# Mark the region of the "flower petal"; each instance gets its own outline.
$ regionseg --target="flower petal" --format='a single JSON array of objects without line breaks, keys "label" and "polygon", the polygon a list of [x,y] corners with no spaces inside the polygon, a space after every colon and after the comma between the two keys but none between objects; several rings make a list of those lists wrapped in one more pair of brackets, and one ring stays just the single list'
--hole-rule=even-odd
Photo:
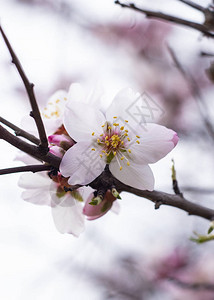
[{"label": "flower petal", "polygon": [[[79,202],[74,199],[73,199],[71,195],[67,193],[64,197],[60,198],[63,203],[70,203],[70,205],[68,206],[59,205],[52,207],[52,214],[55,225],[57,229],[60,233],[67,233],[72,234],[77,237],[79,236],[82,231],[83,233],[84,227],[84,216],[82,213],[82,206]],[[66,199],[69,198],[71,199]]]},{"label": "flower petal", "polygon": [[101,174],[105,167],[105,160],[101,159],[98,152],[99,150],[92,151],[93,144],[86,142],[79,142],[70,148],[65,154],[60,165],[60,171],[64,177],[70,177],[68,181],[69,185],[77,185],[75,184],[85,185],[93,181],[97,177]]},{"label": "flower petal", "polygon": [[133,159],[135,163],[141,163],[143,164],[154,163],[156,162],[165,156],[174,148],[178,141],[178,137],[176,133],[172,130],[160,125],[154,124],[146,124],[146,130],[138,127],[137,131],[140,137],[140,144],[134,143],[130,146],[131,152],[132,150]]},{"label": "flower petal", "polygon": [[[136,119],[129,108],[139,99],[140,95],[140,94],[135,92],[130,88],[125,88],[118,92],[108,109],[107,108],[106,117],[107,121],[111,122],[116,115],[117,119],[118,117],[117,122],[121,125],[125,124],[127,129],[130,131],[133,127],[136,127],[137,123]],[[125,120],[128,120],[128,123],[125,122]]]},{"label": "flower petal", "polygon": [[111,172],[117,179],[125,184],[138,189],[143,190],[147,190],[152,191],[154,188],[154,177],[152,172],[149,166],[148,165],[144,165],[134,164],[132,161],[129,166],[127,166],[125,160],[121,162],[122,169],[121,171],[117,161],[113,159],[109,166],[109,168]]},{"label": "flower petal", "polygon": [[105,122],[106,121],[104,116],[100,110],[93,108],[90,105],[83,103],[73,101],[71,106],[66,107],[65,111],[64,124],[67,131],[71,138],[75,140],[76,142],[83,141],[87,140],[91,138],[93,132],[100,133],[102,129],[101,127]]},{"label": "flower petal", "polygon": [[38,189],[42,190],[45,189],[49,189],[51,185],[51,180],[46,173],[40,172],[42,173],[34,173],[36,174],[30,173],[26,174],[22,174],[19,179],[18,184],[21,188],[30,189]]},{"label": "flower petal", "polygon": [[31,189],[23,192],[22,195],[23,200],[24,200],[33,204],[40,205],[46,205],[51,206],[51,197],[50,192],[49,190],[41,189]]}]

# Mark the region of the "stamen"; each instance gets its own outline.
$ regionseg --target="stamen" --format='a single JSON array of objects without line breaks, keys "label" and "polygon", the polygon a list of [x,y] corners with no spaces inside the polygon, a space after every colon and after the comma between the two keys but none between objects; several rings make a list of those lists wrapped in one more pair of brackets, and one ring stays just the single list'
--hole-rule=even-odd
[{"label": "stamen", "polygon": [[100,143],[100,139],[97,139],[97,142]]},{"label": "stamen", "polygon": [[140,136],[138,135],[135,136],[138,138],[140,138]]},{"label": "stamen", "polygon": [[100,155],[101,159],[103,156],[101,153]]},{"label": "stamen", "polygon": [[117,117],[115,116],[112,118],[117,119]]},{"label": "stamen", "polygon": [[131,138],[127,137],[127,140],[130,141],[130,139]]},{"label": "stamen", "polygon": [[123,156],[119,159],[123,160],[124,158],[124,156]]},{"label": "stamen", "polygon": [[136,140],[136,143],[140,144],[140,141],[138,140]]},{"label": "stamen", "polygon": [[128,133],[128,130],[125,130],[126,133]]},{"label": "stamen", "polygon": [[114,156],[116,155],[116,151],[113,152]]},{"label": "stamen", "polygon": [[128,149],[128,152],[131,153],[131,151],[132,150]]},{"label": "stamen", "polygon": [[128,120],[125,120],[126,123],[128,123]]},{"label": "stamen", "polygon": [[124,130],[124,126],[122,126],[121,125],[120,130]]},{"label": "stamen", "polygon": [[93,151],[95,151],[95,148],[90,149]]},{"label": "stamen", "polygon": [[101,127],[105,127],[105,124],[101,126]]},{"label": "stamen", "polygon": [[122,166],[120,166],[120,172],[122,170]]},{"label": "stamen", "polygon": [[94,136],[95,132],[92,132],[92,136]]},{"label": "stamen", "polygon": [[128,160],[127,162],[127,166],[130,166],[130,162]]},{"label": "stamen", "polygon": [[59,103],[60,101],[60,99],[58,99],[54,102]]}]

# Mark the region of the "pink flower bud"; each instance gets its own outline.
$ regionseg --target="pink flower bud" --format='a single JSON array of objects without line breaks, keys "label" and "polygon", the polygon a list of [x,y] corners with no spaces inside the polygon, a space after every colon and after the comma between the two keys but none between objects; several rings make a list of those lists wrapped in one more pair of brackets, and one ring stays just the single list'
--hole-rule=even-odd
[{"label": "pink flower bud", "polygon": [[96,205],[93,205],[89,204],[94,196],[92,193],[90,196],[89,196],[83,209],[83,214],[86,215],[88,220],[94,220],[106,214],[111,208],[113,203],[116,199],[112,194],[111,191],[108,190],[105,195],[104,199],[103,200],[100,204]]},{"label": "pink flower bud", "polygon": [[52,154],[57,156],[61,158],[64,156],[65,152],[65,150],[60,147],[56,146],[50,146],[49,148],[49,152],[52,153]]},{"label": "pink flower bud", "polygon": [[53,145],[58,146],[66,150],[70,148],[70,147],[74,145],[74,142],[70,137],[63,134],[59,135],[61,134],[56,134],[48,136],[48,142]]}]

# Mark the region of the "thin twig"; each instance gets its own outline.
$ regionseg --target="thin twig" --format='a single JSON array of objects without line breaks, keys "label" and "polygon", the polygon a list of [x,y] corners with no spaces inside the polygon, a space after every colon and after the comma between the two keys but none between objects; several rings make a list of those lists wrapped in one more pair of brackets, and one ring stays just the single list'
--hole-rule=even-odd
[{"label": "thin twig", "polygon": [[8,39],[1,26],[0,27],[0,31],[2,35],[8,49],[10,53],[12,58],[12,62],[16,67],[20,76],[21,77],[27,92],[29,99],[31,105],[32,111],[30,114],[34,119],[37,127],[40,139],[40,147],[42,151],[47,153],[48,151],[48,143],[43,122],[40,114],[36,99],[35,97],[33,87],[35,86],[31,83],[30,83],[22,67],[20,62],[15,53]]},{"label": "thin twig", "polygon": [[16,136],[20,136],[25,138],[35,144],[38,145],[40,144],[40,140],[33,135],[28,133],[28,132],[25,131],[20,128],[7,120],[1,117],[0,118],[0,122],[12,129],[13,129],[16,135]]},{"label": "thin twig", "polygon": [[58,169],[60,164],[61,160],[60,158],[54,155],[49,152],[46,154],[40,151],[40,148],[34,145],[30,144],[29,144],[16,136],[15,136],[8,131],[2,126],[0,124],[0,139],[2,139],[9,143],[15,147],[28,154],[40,160],[45,162]]},{"label": "thin twig", "polygon": [[14,173],[25,172],[34,172],[32,173],[38,172],[51,170],[53,167],[49,165],[29,165],[27,166],[14,167],[10,168],[2,169],[0,171],[0,175],[10,174]]},{"label": "thin twig", "polygon": [[179,25],[183,25],[194,29],[204,34],[205,36],[214,38],[214,33],[210,32],[207,28],[207,27],[201,24],[183,19],[166,14],[149,10],[139,8],[135,6],[136,5],[132,3],[126,4],[119,2],[121,1],[116,0],[115,3],[116,4],[120,5],[122,7],[131,9],[137,11],[146,15],[146,17],[150,18],[154,18],[171,22]]},{"label": "thin twig", "polygon": [[187,289],[196,290],[213,291],[214,291],[214,284],[208,283],[200,283],[194,282],[196,283],[186,282],[182,281],[176,278],[171,277],[167,279],[169,280],[175,284],[183,288]]},{"label": "thin twig", "polygon": [[187,5],[200,11],[204,13],[207,9],[207,8],[202,7],[202,6],[195,3],[191,1],[183,0],[177,0]]},{"label": "thin twig", "polygon": [[[207,131],[213,142],[214,142],[214,128],[212,123],[209,118],[208,108],[202,98],[201,92],[195,80],[190,73],[187,73],[180,62],[179,61],[175,53],[172,48],[168,45],[167,46],[168,50],[171,57],[177,68],[183,76],[188,84],[190,88],[191,92],[193,96],[196,100],[197,105],[198,103],[198,108],[204,124]],[[203,111],[202,109],[203,106]]]}]

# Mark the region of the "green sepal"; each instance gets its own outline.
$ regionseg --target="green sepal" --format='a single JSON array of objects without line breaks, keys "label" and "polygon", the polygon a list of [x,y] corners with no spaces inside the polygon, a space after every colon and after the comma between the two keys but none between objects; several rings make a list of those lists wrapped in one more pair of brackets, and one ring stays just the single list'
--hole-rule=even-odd
[{"label": "green sepal", "polygon": [[111,153],[107,156],[107,164],[111,164],[110,163],[114,157],[114,156],[113,152],[109,152]]},{"label": "green sepal", "polygon": [[106,202],[103,206],[101,210],[102,213],[106,212],[111,206],[111,203],[110,202]]},{"label": "green sepal", "polygon": [[80,201],[78,202],[83,202],[83,199],[80,193],[76,190],[75,190],[71,192],[71,194],[75,200]]},{"label": "green sepal", "polygon": [[214,230],[213,226],[210,226],[208,230],[208,234],[209,234]]},{"label": "green sepal", "polygon": [[56,196],[59,198],[63,197],[66,193],[65,190],[60,187],[58,187],[56,192]]}]

